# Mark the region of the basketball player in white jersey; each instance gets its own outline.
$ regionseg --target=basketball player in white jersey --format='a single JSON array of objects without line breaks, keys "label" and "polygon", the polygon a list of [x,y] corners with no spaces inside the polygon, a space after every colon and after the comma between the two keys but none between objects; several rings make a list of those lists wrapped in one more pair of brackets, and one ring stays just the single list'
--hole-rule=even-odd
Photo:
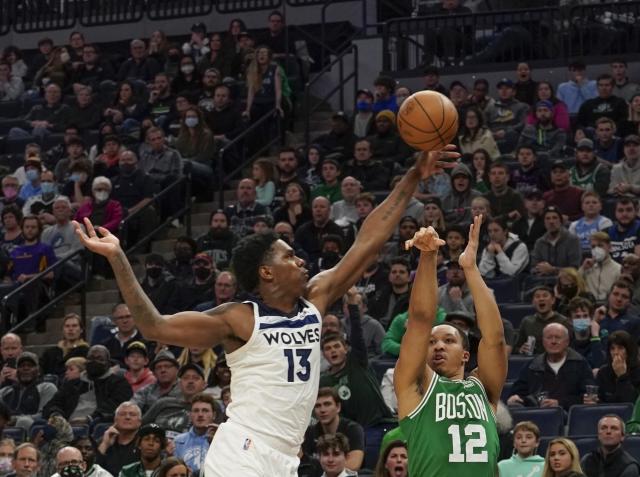
[{"label": "basketball player in white jersey", "polygon": [[223,345],[231,372],[231,402],[227,411],[229,418],[216,432],[205,463],[205,477],[292,477],[297,475],[298,453],[317,395],[321,361],[320,344],[321,315],[355,283],[395,229],[420,180],[452,164],[443,160],[460,157],[452,145],[443,151],[422,154],[415,168],[410,169],[385,200],[366,219],[352,247],[335,267],[319,274],[309,281],[304,261],[296,257],[292,248],[273,234],[256,234],[243,239],[234,251],[232,264],[240,285],[257,298],[252,302],[224,304],[205,312],[184,311],[167,317],[159,313],[141,288],[117,238],[101,227],[96,231],[89,220],[85,219],[86,234],[76,222],[76,232],[87,249],[106,257],[113,268],[120,290],[138,328],[146,339],[187,347],[209,348],[219,344]]}]

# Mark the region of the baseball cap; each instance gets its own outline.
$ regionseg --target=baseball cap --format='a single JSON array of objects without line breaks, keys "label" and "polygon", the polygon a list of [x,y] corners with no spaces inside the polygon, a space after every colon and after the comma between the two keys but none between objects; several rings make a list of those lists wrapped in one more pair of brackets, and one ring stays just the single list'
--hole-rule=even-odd
[{"label": "baseball cap", "polygon": [[446,314],[445,321],[448,322],[456,318],[464,320],[470,327],[474,327],[476,323],[475,317],[472,313],[462,310],[456,310]]},{"label": "baseball cap", "polygon": [[576,145],[576,149],[580,150],[581,149],[587,149],[592,150],[594,149],[594,145],[592,140],[588,138],[584,138],[580,140],[579,140]]},{"label": "baseball cap", "polygon": [[551,170],[558,169],[562,169],[567,170],[567,166],[564,160],[560,159],[557,159],[552,163]]},{"label": "baseball cap", "polygon": [[559,216],[562,217],[562,213],[558,207],[551,205],[547,207],[546,207],[543,213],[543,217],[544,217],[549,213],[555,213]]},{"label": "baseball cap", "polygon": [[24,361],[28,361],[32,362],[35,366],[39,366],[39,361],[38,357],[35,353],[26,351],[21,353],[17,359],[16,364],[18,366]]},{"label": "baseball cap", "polygon": [[327,156],[322,160],[322,164],[329,163],[330,163],[336,166],[336,168],[340,169],[341,167],[339,162],[333,157]]},{"label": "baseball cap", "polygon": [[426,75],[434,75],[439,76],[440,74],[439,68],[433,65],[427,65],[423,70],[423,74]]},{"label": "baseball cap", "polygon": [[524,198],[529,200],[533,200],[535,199],[540,200],[543,198],[543,194],[540,190],[533,188],[535,189],[530,189],[525,192],[524,197]]},{"label": "baseball cap", "polygon": [[496,87],[499,88],[503,86],[515,87],[514,86],[514,82],[511,80],[507,78],[501,78],[503,79],[499,80]]},{"label": "baseball cap", "polygon": [[206,379],[205,374],[202,368],[196,364],[194,363],[188,363],[182,366],[181,366],[178,372],[178,377],[181,378],[184,374],[186,371],[191,370],[195,371],[197,373],[201,376],[203,380]]},{"label": "baseball cap", "polygon": [[348,124],[349,122],[349,118],[347,114],[343,111],[337,111],[332,115],[332,119],[339,119],[343,121]]},{"label": "baseball cap", "polygon": [[127,347],[125,351],[125,356],[127,356],[132,353],[134,352],[138,352],[142,353],[145,357],[148,357],[148,352],[147,347],[143,342],[139,341],[135,341],[130,343]]},{"label": "baseball cap", "polygon": [[377,120],[381,118],[385,118],[391,122],[392,123],[394,123],[396,119],[396,115],[390,110],[386,109],[381,111],[377,114],[375,119]]},{"label": "baseball cap", "polygon": [[202,252],[195,254],[193,261],[194,264],[200,261],[202,261],[206,262],[210,265],[214,264],[211,258],[207,253]]},{"label": "baseball cap", "polygon": [[624,144],[633,143],[639,145],[640,145],[640,136],[633,134],[629,135],[627,135],[624,140]]},{"label": "baseball cap", "polygon": [[140,427],[137,433],[138,437],[141,439],[146,436],[150,435],[154,435],[160,439],[164,446],[166,443],[166,438],[165,431],[162,427],[155,423],[149,423]]},{"label": "baseball cap", "polygon": [[551,101],[547,100],[541,100],[536,103],[536,109],[542,107],[552,110],[553,108],[553,104]]},{"label": "baseball cap", "polygon": [[365,88],[366,89],[359,89],[356,94],[356,97],[360,96],[362,94],[366,95],[372,99],[372,100],[374,99],[374,95],[373,94],[370,90]]},{"label": "baseball cap", "polygon": [[152,370],[154,369],[156,364],[163,361],[167,361],[171,363],[177,367],[179,367],[179,363],[171,352],[167,350],[163,350],[158,352],[150,366]]},{"label": "baseball cap", "polygon": [[193,24],[191,28],[191,32],[200,32],[206,34],[207,29],[205,24],[201,22],[199,22],[194,24]]}]

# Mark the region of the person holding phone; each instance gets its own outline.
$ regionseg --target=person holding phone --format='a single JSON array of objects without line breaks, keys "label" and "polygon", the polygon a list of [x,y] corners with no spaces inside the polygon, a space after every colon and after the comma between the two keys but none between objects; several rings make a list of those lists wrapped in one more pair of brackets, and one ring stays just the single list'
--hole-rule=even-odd
[{"label": "person holding phone", "polygon": [[17,357],[23,352],[21,338],[17,335],[13,333],[6,333],[0,340],[0,354],[2,358],[0,373],[0,387],[3,387],[11,385],[17,382],[16,374],[17,362]]}]

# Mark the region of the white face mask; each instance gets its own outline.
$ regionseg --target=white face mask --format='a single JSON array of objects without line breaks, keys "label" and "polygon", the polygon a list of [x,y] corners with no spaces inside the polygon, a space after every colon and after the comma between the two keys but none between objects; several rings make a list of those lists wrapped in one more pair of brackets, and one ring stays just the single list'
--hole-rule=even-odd
[{"label": "white face mask", "polygon": [[181,72],[185,74],[189,74],[193,72],[194,70],[194,66],[189,64],[186,64],[181,67]]},{"label": "white face mask", "polygon": [[94,192],[94,194],[95,199],[99,202],[103,202],[107,200],[109,197],[109,192],[105,191],[98,191]]},{"label": "white face mask", "polygon": [[7,473],[12,471],[13,470],[12,465],[12,459],[9,457],[1,457],[0,460],[0,473]]},{"label": "white face mask", "polygon": [[595,261],[599,263],[603,261],[606,257],[606,251],[601,247],[597,246],[592,249],[592,256]]},{"label": "white face mask", "polygon": [[62,52],[60,55],[60,59],[62,63],[66,63],[70,61],[70,57],[69,53],[66,52]]}]

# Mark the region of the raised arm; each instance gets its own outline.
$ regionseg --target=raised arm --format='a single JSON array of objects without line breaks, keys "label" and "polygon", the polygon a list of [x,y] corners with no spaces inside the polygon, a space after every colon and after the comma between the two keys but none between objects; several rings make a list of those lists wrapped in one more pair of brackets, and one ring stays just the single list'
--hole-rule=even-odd
[{"label": "raised arm", "polygon": [[421,228],[410,242],[421,250],[420,259],[411,293],[406,331],[401,343],[399,359],[396,364],[394,376],[394,386],[398,402],[398,416],[400,420],[413,410],[420,400],[421,396],[421,390],[425,390],[431,378],[433,373],[427,365],[427,357],[428,345],[432,328],[436,319],[437,309],[437,280],[436,275],[437,253],[438,248],[445,243],[433,228]]},{"label": "raised arm", "polygon": [[416,166],[411,168],[388,196],[365,220],[355,242],[340,262],[334,267],[315,276],[309,285],[308,298],[323,311],[345,294],[348,289],[357,281],[371,261],[391,235],[403,215],[420,179],[425,178],[444,168],[454,166],[446,159],[454,159],[460,156],[455,150],[455,146],[449,145],[441,152],[423,152]]},{"label": "raised arm", "polygon": [[237,336],[244,340],[249,338],[243,334],[244,329],[235,329],[234,323],[250,322],[250,312],[248,306],[237,304],[228,304],[222,305],[206,313],[188,311],[168,316],[161,315],[141,287],[116,237],[103,227],[98,227],[99,237],[89,219],[85,218],[84,223],[87,232],[85,233],[77,222],[73,222],[77,234],[81,242],[90,250],[106,257],[112,267],[121,293],[134,318],[136,325],[145,338],[163,343],[189,347],[213,347]]},{"label": "raised arm", "polygon": [[463,268],[468,286],[474,301],[477,323],[482,336],[478,351],[478,377],[485,387],[489,400],[493,405],[497,406],[507,374],[507,365],[506,344],[501,316],[494,296],[483,280],[476,264],[476,260],[482,216],[474,217],[474,222],[470,227],[469,238],[466,250],[459,256],[459,264]]}]

